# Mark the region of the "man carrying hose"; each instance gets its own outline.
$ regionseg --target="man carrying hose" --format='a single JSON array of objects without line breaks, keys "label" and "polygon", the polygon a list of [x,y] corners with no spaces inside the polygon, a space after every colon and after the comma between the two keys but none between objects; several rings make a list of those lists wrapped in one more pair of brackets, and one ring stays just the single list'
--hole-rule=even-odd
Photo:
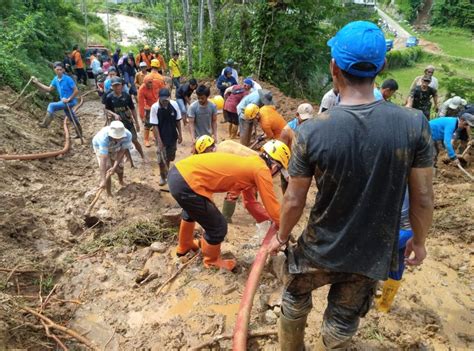
[{"label": "man carrying hose", "polygon": [[212,200],[212,194],[232,191],[251,192],[258,191],[264,206],[273,222],[278,227],[280,206],[274,193],[272,177],[282,169],[287,167],[290,156],[290,152],[287,146],[279,141],[274,140],[264,144],[263,151],[260,155],[244,157],[226,153],[209,153],[194,155],[177,162],[169,172],[168,183],[171,194],[183,209],[182,218],[179,233],[177,252],[178,256],[185,255],[188,251],[199,249],[199,243],[192,238],[196,221],[206,230],[200,242],[205,268],[215,267],[233,270],[236,264],[235,259],[222,259],[220,255],[221,245],[227,233],[227,222]]},{"label": "man carrying hose", "polygon": [[[428,121],[420,111],[403,108],[382,100],[376,101],[373,90],[375,76],[384,68],[386,48],[384,34],[374,23],[357,21],[344,26],[328,43],[331,49],[330,69],[334,84],[340,95],[340,104],[305,122],[304,128],[300,128],[293,144],[289,173],[289,184],[283,200],[279,231],[269,244],[269,251],[274,255],[287,243],[291,232],[303,213],[309,188],[314,176],[318,189],[316,201],[310,213],[307,226],[295,245],[288,246],[286,261],[279,267],[277,258],[274,266],[285,279],[279,326],[280,350],[304,350],[304,333],[307,317],[312,308],[312,291],[326,285],[330,285],[327,307],[323,317],[321,333],[316,350],[345,350],[349,348],[352,336],[356,333],[360,320],[369,311],[378,279],[386,281],[389,271],[397,268],[400,259],[411,265],[420,265],[426,256],[425,241],[431,224],[433,211],[432,170],[432,140]],[[406,244],[405,257],[398,257],[398,247],[400,215],[407,181],[410,199],[409,215],[414,235]]]},{"label": "man carrying hose", "polygon": [[132,148],[132,136],[131,132],[127,130],[121,121],[112,121],[110,125],[103,128],[95,135],[92,142],[94,150],[96,154],[99,165],[101,183],[100,184],[100,188],[106,188],[108,195],[111,195],[111,182],[110,175],[116,172],[121,185],[124,186],[124,157],[127,151]]},{"label": "man carrying hose", "polygon": [[76,95],[78,95],[79,91],[73,79],[64,73],[63,62],[56,62],[52,65],[56,74],[49,86],[42,84],[36,77],[32,77],[32,82],[41,89],[47,92],[57,91],[60,101],[51,103],[48,105],[47,114],[43,122],[38,126],[42,128],[48,128],[51,122],[54,118],[54,114],[56,111],[63,110],[71,122],[75,124],[76,130],[76,138],[80,138],[82,135],[82,128],[78,119],[72,109],[77,103]]}]

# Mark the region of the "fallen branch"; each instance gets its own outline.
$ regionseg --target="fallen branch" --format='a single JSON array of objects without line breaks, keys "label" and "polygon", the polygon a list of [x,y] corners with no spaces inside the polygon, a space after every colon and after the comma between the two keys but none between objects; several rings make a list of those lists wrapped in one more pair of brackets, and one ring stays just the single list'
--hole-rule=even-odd
[{"label": "fallen branch", "polygon": [[19,306],[19,308],[33,315],[46,324],[49,328],[58,330],[73,338],[91,349],[95,351],[99,350],[89,339],[83,336],[77,332],[71,329],[58,324],[42,314],[37,312],[29,307],[23,306]]},{"label": "fallen branch", "polygon": [[142,285],[143,285],[152,280],[156,279],[158,276],[158,274],[156,273],[151,273],[153,274],[149,274],[144,280],[137,284]]},{"label": "fallen branch", "polygon": [[20,265],[16,265],[11,271],[7,277],[5,282],[5,286],[7,286],[8,282],[15,272]]},{"label": "fallen branch", "polygon": [[199,257],[200,255],[197,253],[187,262],[182,265],[175,273],[160,286],[156,293],[157,295],[162,291],[164,287],[178,276],[181,271],[182,271],[189,265]]},{"label": "fallen branch", "polygon": [[28,86],[29,86],[32,81],[34,77],[32,75],[20,93],[14,101],[8,104],[9,106],[13,106],[19,99],[23,94]]},{"label": "fallen branch", "polygon": [[39,272],[36,270],[32,270],[16,269],[16,267],[12,268],[0,268],[0,272],[10,272],[14,271],[15,274],[30,273],[35,273]]},{"label": "fallen branch", "polygon": [[[57,301],[57,302],[66,303],[82,304],[83,303],[79,300],[69,299],[61,299],[54,296],[52,296],[51,299]],[[27,295],[16,295],[11,297],[16,298],[33,299],[37,299],[38,297],[39,296]]]},{"label": "fallen branch", "polygon": [[58,285],[59,284],[55,284],[40,307],[40,313],[42,313],[42,312],[47,305],[51,297]]},{"label": "fallen branch", "polygon": [[49,325],[47,324],[42,320],[40,320],[40,321],[44,328],[48,337],[51,338],[56,341],[59,346],[65,351],[68,351],[68,349],[60,339],[53,333],[52,334],[49,328]]},{"label": "fallen branch", "polygon": [[[228,339],[232,339],[233,335],[231,334],[223,334],[225,335],[220,335],[216,336],[211,339],[196,346],[190,349],[192,351],[197,351],[210,346],[222,340]],[[268,336],[277,335],[277,331],[273,330],[274,331],[256,331],[252,332],[252,331],[248,333],[249,338],[256,337]]]}]

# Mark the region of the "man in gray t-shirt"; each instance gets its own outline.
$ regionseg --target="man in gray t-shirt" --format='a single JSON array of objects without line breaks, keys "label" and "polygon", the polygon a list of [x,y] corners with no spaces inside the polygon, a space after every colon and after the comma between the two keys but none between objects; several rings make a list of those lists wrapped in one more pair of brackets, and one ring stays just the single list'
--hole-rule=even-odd
[{"label": "man in gray t-shirt", "polygon": [[188,121],[193,144],[197,138],[203,135],[211,135],[217,142],[217,109],[214,103],[208,100],[210,93],[210,89],[204,85],[200,85],[196,90],[196,94],[199,100],[192,103],[188,110]]}]

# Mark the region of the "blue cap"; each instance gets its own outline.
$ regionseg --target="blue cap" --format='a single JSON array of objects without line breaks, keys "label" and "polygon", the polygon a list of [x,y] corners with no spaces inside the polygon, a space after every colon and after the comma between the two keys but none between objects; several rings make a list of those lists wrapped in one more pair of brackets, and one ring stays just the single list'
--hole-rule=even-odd
[{"label": "blue cap", "polygon": [[[331,55],[340,69],[358,77],[374,77],[382,70],[385,61],[386,47],[384,35],[380,28],[373,23],[365,21],[357,21],[349,23],[345,26],[332,38],[327,43],[331,48]],[[374,67],[353,67],[355,64],[370,63]]]},{"label": "blue cap", "polygon": [[248,85],[253,86],[253,82],[252,79],[248,78],[244,79],[244,84]]},{"label": "blue cap", "polygon": [[233,73],[232,68],[228,67],[227,66],[224,70],[224,74],[226,75],[227,74],[231,74]]}]

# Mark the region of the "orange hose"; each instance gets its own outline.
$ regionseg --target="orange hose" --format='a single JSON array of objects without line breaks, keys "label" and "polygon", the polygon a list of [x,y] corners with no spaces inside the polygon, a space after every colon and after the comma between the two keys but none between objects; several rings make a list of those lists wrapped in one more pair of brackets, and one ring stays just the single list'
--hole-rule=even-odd
[{"label": "orange hose", "polygon": [[67,116],[64,119],[64,127],[65,141],[64,148],[60,150],[48,152],[34,154],[12,155],[0,155],[0,160],[34,160],[54,157],[65,154],[70,148],[70,140],[69,133],[67,125]]},{"label": "orange hose", "polygon": [[260,248],[252,265],[250,273],[245,286],[241,302],[239,308],[236,324],[234,328],[233,339],[233,351],[247,351],[247,342],[248,328],[254,296],[268,255],[268,245],[277,231],[274,225],[272,225],[267,232]]}]

